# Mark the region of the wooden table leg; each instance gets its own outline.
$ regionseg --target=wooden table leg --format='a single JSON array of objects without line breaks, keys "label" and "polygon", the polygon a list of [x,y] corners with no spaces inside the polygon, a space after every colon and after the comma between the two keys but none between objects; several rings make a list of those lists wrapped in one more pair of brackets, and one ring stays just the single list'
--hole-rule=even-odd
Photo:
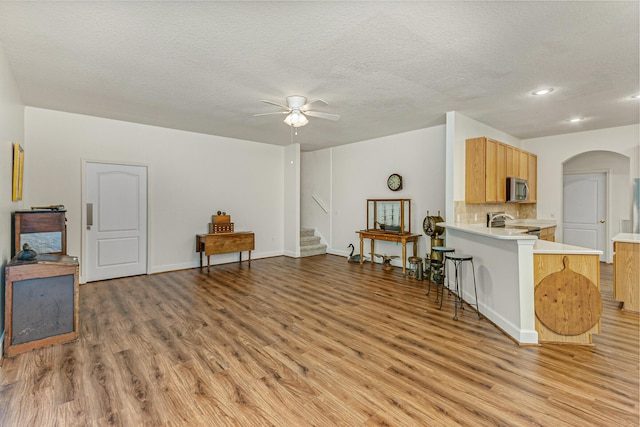
[{"label": "wooden table leg", "polygon": [[360,237],[360,265],[362,265],[364,261],[363,250],[363,243],[364,245],[363,239],[364,238]]},{"label": "wooden table leg", "polygon": [[248,253],[248,261],[250,267],[251,261],[251,250],[249,250]]},{"label": "wooden table leg", "polygon": [[203,251],[201,246],[200,248],[199,254],[200,256],[200,270],[202,270],[203,266]]},{"label": "wooden table leg", "polygon": [[375,239],[371,239],[371,264],[373,268],[374,263],[375,243]]},{"label": "wooden table leg", "polygon": [[211,271],[210,270],[210,255],[207,255],[207,272]]},{"label": "wooden table leg", "polygon": [[406,273],[406,242],[403,242],[402,245],[402,270],[404,276]]}]

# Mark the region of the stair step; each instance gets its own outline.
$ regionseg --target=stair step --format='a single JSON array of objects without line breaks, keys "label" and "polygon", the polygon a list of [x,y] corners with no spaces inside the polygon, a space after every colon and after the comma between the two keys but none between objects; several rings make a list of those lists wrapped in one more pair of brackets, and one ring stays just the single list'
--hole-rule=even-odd
[{"label": "stair step", "polygon": [[315,229],[311,228],[300,228],[300,257],[305,257],[318,255],[322,254],[326,254],[327,245],[321,243],[321,236],[315,236]]},{"label": "stair step", "polygon": [[320,244],[321,239],[320,236],[306,236],[300,238],[300,246],[309,246],[316,245]]},{"label": "stair step", "polygon": [[311,228],[301,228],[300,231],[300,237],[305,237],[314,236],[315,234],[315,230]]},{"label": "stair step", "polygon": [[317,244],[319,245],[315,245],[305,246],[300,248],[300,257],[305,257],[323,254],[326,254],[326,250],[327,246],[323,244]]}]

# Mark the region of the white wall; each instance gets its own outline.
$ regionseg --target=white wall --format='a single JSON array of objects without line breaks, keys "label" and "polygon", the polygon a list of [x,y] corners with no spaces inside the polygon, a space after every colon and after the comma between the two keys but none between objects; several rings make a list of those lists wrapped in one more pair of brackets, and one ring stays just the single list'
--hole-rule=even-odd
[{"label": "white wall", "polygon": [[299,257],[300,253],[300,173],[301,167],[300,144],[290,144],[284,149],[285,155],[284,163],[283,167],[284,171],[284,181],[281,185],[284,187],[284,212],[282,217],[284,234],[284,254],[293,257]]},{"label": "white wall", "polygon": [[11,211],[23,209],[24,203],[20,202],[12,202],[12,182],[13,142],[18,142],[22,144],[23,148],[27,146],[24,141],[24,106],[11,68],[6,58],[4,50],[0,43],[0,187],[0,262],[2,266],[0,270],[0,361],[2,357],[2,346],[4,334],[4,299],[5,279],[4,267],[11,257]]},{"label": "white wall", "polygon": [[[25,206],[61,204],[67,207],[68,254],[82,256],[81,232],[82,228],[81,192],[82,160],[147,165],[149,193],[149,273],[194,267],[198,265],[198,256],[195,250],[195,233],[206,233],[212,215],[220,209],[230,214],[236,230],[253,230],[256,236],[255,258],[283,254],[284,187],[283,183],[284,147],[251,142],[36,108],[27,108],[25,114],[26,141],[25,178]],[[212,257],[212,264],[237,260],[237,253]]]},{"label": "white wall", "polygon": [[[322,188],[329,181],[331,185],[327,202],[331,209],[330,237],[322,235],[330,244],[329,252],[347,256],[347,245],[352,242],[358,250],[360,242],[356,231],[366,228],[366,200],[374,198],[411,198],[411,232],[420,234],[418,254],[423,257],[429,244],[422,231],[422,222],[428,209],[432,214],[444,212],[445,162],[445,127],[443,125],[425,129],[339,146],[318,154],[304,153],[303,172],[307,169],[306,163],[314,161],[313,172],[305,173],[303,194],[310,194],[313,188]],[[401,255],[401,244],[386,242],[376,242],[376,252],[392,255]],[[386,183],[388,176],[393,173],[398,173],[403,176],[403,190],[395,192],[388,189]],[[303,212],[314,211],[316,202],[306,197],[301,201]],[[304,224],[313,227],[321,227],[316,224]],[[326,220],[321,217],[320,222],[326,225]],[[395,260],[394,265],[400,265],[400,260]],[[365,255],[369,256],[369,250],[365,248]]]},{"label": "white wall", "polygon": [[[627,214],[632,198],[632,180],[639,177],[640,151],[640,125],[631,125],[619,127],[523,140],[523,149],[538,155],[538,188],[545,191],[539,190],[537,203],[538,217],[555,218],[558,222],[557,238],[561,242],[562,232],[562,196],[563,164],[568,160],[579,154],[594,151],[607,151],[620,154],[629,158],[629,178],[625,185],[617,185],[611,189],[614,194],[610,197],[609,212],[613,212],[614,217],[619,218]],[[610,233],[615,233],[615,229],[610,229],[608,238],[613,237]],[[601,172],[603,166],[592,166]],[[628,201],[620,204],[620,199]],[[624,214],[620,214],[619,210],[623,210]],[[610,224],[611,228],[618,225]]]}]

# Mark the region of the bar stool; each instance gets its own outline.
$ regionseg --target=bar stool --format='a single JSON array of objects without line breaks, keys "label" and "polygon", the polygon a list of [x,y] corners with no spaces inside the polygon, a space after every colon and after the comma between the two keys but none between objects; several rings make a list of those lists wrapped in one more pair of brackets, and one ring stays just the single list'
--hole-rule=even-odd
[{"label": "bar stool", "polygon": [[[455,251],[454,248],[443,246],[432,246],[432,253],[436,255],[430,259],[429,278],[429,282],[427,296],[430,292],[431,280],[433,272],[437,273],[433,276],[436,287],[436,303],[438,303],[438,294],[439,284],[442,291],[446,277],[446,267],[444,255]],[[440,309],[442,305],[442,301],[440,299]]]},{"label": "bar stool", "polygon": [[[475,270],[473,262],[473,256],[467,254],[445,253],[445,264],[447,260],[454,262],[455,280],[455,291],[456,297],[454,305],[454,320],[458,320],[457,310],[459,302],[461,310],[464,310],[462,294],[462,266],[465,261],[470,261],[473,274],[474,285],[475,303],[478,316],[481,319],[477,295],[477,290],[475,274]],[[442,299],[439,303],[442,304]]]}]

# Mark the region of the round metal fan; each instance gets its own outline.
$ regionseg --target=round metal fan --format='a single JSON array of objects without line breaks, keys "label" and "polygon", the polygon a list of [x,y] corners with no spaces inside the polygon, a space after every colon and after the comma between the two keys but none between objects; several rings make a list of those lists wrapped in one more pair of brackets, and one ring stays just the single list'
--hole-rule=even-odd
[{"label": "round metal fan", "polygon": [[326,101],[319,99],[307,103],[307,99],[302,96],[295,95],[286,97],[287,106],[267,100],[260,100],[262,102],[282,108],[284,111],[254,114],[253,116],[259,116],[279,114],[286,115],[284,122],[288,125],[294,127],[298,127],[306,125],[308,122],[307,116],[330,120],[334,121],[340,119],[339,115],[316,111],[311,109],[312,104],[321,103],[325,105],[329,105]]}]

